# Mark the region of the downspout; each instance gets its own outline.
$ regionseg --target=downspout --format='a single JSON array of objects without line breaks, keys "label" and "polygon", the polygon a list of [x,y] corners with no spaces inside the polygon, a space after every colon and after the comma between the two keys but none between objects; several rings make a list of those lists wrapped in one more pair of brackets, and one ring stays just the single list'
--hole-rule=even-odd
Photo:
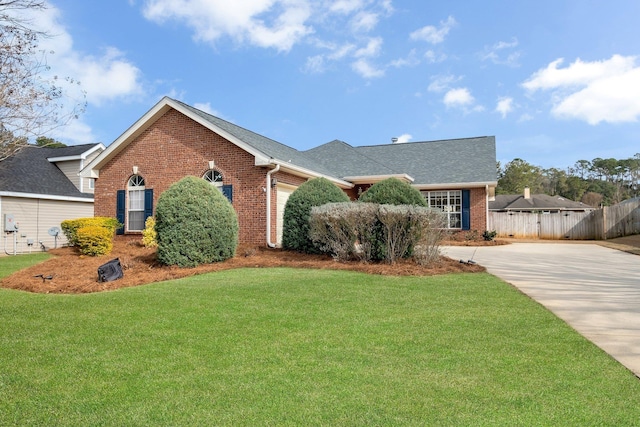
[{"label": "downspout", "polygon": [[266,173],[266,243],[269,248],[275,248],[276,244],[271,241],[271,175],[279,171],[280,169],[280,165],[276,164],[275,168]]}]

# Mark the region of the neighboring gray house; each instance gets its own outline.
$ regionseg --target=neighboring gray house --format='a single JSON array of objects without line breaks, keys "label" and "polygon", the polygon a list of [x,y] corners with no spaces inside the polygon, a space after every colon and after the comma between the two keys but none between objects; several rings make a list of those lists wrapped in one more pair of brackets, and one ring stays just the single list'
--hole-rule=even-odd
[{"label": "neighboring gray house", "polygon": [[556,213],[572,211],[579,212],[592,211],[594,208],[581,202],[574,201],[558,196],[552,196],[544,194],[535,194],[531,195],[529,188],[525,188],[524,193],[519,195],[496,195],[494,200],[489,202],[489,210],[493,212],[520,212],[543,213]]},{"label": "neighboring gray house", "polygon": [[[7,227],[7,221],[17,224],[18,230],[15,234],[3,233],[3,251],[10,253],[40,250],[40,241],[47,247],[53,247],[56,241],[48,232],[52,227],[60,227],[61,220],[93,216],[93,180],[78,176],[81,169],[105,149],[103,144],[86,144],[82,145],[57,148],[27,146],[13,156],[0,162],[0,216],[5,232]],[[67,241],[65,237],[61,232],[56,242],[59,246]],[[29,247],[26,242],[32,242],[33,246]]]}]

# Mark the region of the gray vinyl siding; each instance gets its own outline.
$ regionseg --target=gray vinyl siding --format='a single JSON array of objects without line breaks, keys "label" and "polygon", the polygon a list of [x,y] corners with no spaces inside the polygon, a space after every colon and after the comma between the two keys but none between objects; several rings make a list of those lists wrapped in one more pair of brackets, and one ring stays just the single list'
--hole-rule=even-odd
[{"label": "gray vinyl siding", "polygon": [[55,163],[56,165],[74,185],[79,191],[81,189],[80,184],[80,178],[78,174],[80,170],[80,160],[72,160],[68,161],[60,161]]}]

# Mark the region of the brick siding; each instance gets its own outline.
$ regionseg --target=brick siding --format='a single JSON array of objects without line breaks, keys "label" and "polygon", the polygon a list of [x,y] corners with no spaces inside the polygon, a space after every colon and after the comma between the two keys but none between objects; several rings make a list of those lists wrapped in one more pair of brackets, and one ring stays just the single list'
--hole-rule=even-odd
[{"label": "brick siding", "polygon": [[[239,239],[241,243],[260,245],[266,241],[266,201],[265,190],[267,169],[254,166],[254,157],[232,143],[175,110],[170,110],[137,137],[100,170],[100,176],[95,185],[95,216],[116,216],[116,191],[126,189],[134,165],[138,167],[138,172],[145,180],[145,188],[154,190],[154,211],[159,196],[173,183],[188,175],[202,177],[209,168],[208,162],[214,160],[216,169],[222,173],[224,185],[233,185],[233,206],[237,213],[240,227]],[[300,179],[284,173],[275,173],[276,178],[280,181],[299,185]],[[272,191],[272,240],[275,239],[276,191]]]}]

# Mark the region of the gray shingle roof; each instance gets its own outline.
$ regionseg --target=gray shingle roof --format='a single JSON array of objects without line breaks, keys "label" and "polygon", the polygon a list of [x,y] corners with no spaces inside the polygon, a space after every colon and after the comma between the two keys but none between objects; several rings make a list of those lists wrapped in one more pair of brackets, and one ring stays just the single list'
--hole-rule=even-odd
[{"label": "gray shingle roof", "polygon": [[451,183],[496,182],[496,160],[495,137],[491,136],[459,139],[368,146],[354,147],[359,153],[384,164],[398,174],[405,173],[414,178],[414,185],[428,184]]},{"label": "gray shingle roof", "polygon": [[332,171],[337,177],[406,174],[412,177],[415,185],[451,183],[496,182],[496,157],[494,137],[477,137],[472,138],[409,143],[354,147],[341,141],[334,141],[304,152],[309,156]]},{"label": "gray shingle roof", "polygon": [[590,210],[594,208],[581,202],[574,201],[558,196],[553,196],[542,194],[532,194],[528,200],[521,194],[517,195],[496,195],[495,200],[489,202],[489,210],[514,210],[518,211],[539,210]]},{"label": "gray shingle roof", "polygon": [[174,99],[175,101],[212,124],[227,132],[260,152],[266,157],[292,163],[297,166],[312,170],[325,175],[334,176],[331,171],[318,164],[312,159],[308,158],[304,153],[293,148],[227,121],[197,109]]},{"label": "gray shingle roof", "polygon": [[414,178],[413,184],[418,185],[453,183],[496,182],[496,161],[495,138],[491,136],[448,140],[354,147],[342,141],[335,140],[306,151],[300,151],[207,113],[174,99],[175,102],[247,144],[267,157],[290,163],[325,175],[340,179],[357,176],[396,175],[406,174]]},{"label": "gray shingle roof", "polygon": [[81,193],[57,166],[46,159],[51,158],[73,156],[79,155],[91,149],[97,144],[85,144],[75,146],[56,148],[43,148],[32,146],[25,147],[15,155],[0,162],[0,191],[37,194],[54,196],[87,198],[92,199],[94,194]]},{"label": "gray shingle roof", "polygon": [[317,164],[320,164],[332,172],[336,177],[343,178],[347,176],[387,175],[396,173],[392,169],[377,161],[361,153],[350,145],[342,141],[336,140],[330,142],[306,151],[304,153]]}]

